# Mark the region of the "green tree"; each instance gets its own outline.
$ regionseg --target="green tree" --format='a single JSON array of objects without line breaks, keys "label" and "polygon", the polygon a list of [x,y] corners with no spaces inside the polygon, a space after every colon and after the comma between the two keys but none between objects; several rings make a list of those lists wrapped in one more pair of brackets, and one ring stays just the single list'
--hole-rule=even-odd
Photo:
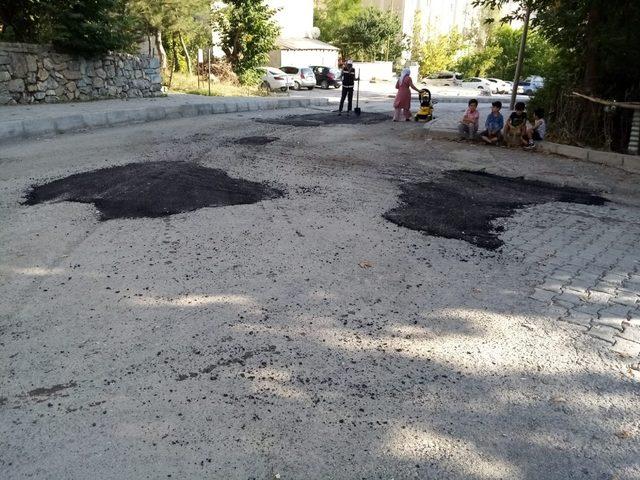
[{"label": "green tree", "polygon": [[133,13],[127,0],[22,0],[17,2],[13,0],[0,0],[0,39],[7,40],[38,43],[52,43],[60,50],[87,55],[100,54],[110,50],[117,51],[126,51],[133,50],[140,36],[140,27],[137,16]]},{"label": "green tree", "polygon": [[42,38],[50,38],[47,31],[47,26],[51,24],[51,10],[47,1],[43,0],[24,0],[20,1],[12,0],[0,0],[0,40],[8,41],[27,42],[36,42]]},{"label": "green tree", "polygon": [[456,56],[463,46],[463,39],[461,34],[454,30],[448,35],[441,35],[429,40],[423,44],[419,63],[420,65],[419,71],[421,76],[426,76],[433,73],[444,70],[448,70],[454,66]]},{"label": "green tree", "polygon": [[495,45],[489,45],[489,46],[464,56],[459,59],[456,64],[455,69],[466,77],[471,77],[478,76],[483,77],[487,76],[491,77],[493,76],[490,72],[495,68],[497,60],[502,51],[500,47]]},{"label": "green tree", "polygon": [[314,25],[320,29],[320,39],[330,43],[338,42],[340,32],[348,25],[352,23],[355,17],[359,15],[363,9],[361,0],[332,0],[328,1],[317,1],[314,10]]},{"label": "green tree", "polygon": [[335,42],[345,57],[355,57],[360,60],[370,61],[379,60],[393,60],[401,55],[402,50],[407,46],[407,40],[402,33],[402,25],[400,19],[396,14],[378,9],[373,7],[369,7],[360,11],[352,20],[339,31]]},{"label": "green tree", "polygon": [[413,26],[412,30],[411,45],[411,61],[419,62],[422,51],[423,38],[422,33],[422,15],[421,10],[418,9],[415,14]]},{"label": "green tree", "polygon": [[134,51],[141,34],[139,19],[132,15],[126,0],[62,0],[53,3],[57,11],[56,20],[52,27],[52,44],[60,50],[73,52],[88,55],[100,54],[108,51]]},{"label": "green tree", "polygon": [[236,74],[243,78],[255,79],[251,72],[268,60],[268,53],[275,48],[276,40],[279,34],[279,27],[273,19],[275,11],[267,6],[263,0],[232,0],[225,2],[226,6],[215,13],[213,22],[221,37],[221,47]]},{"label": "green tree", "polygon": [[183,50],[184,56],[190,69],[190,56],[185,38],[188,34],[201,32],[209,27],[208,13],[210,8],[209,0],[128,0],[133,12],[141,19],[146,34],[154,36],[159,57],[163,69],[167,69],[167,56],[165,48],[165,44],[175,48]]},{"label": "green tree", "polygon": [[[486,39],[486,45],[480,48],[476,48],[459,59],[456,65],[456,69],[466,76],[486,76],[512,80],[515,74],[515,70],[522,29],[514,29],[507,25],[502,25],[492,31]],[[556,55],[556,49],[539,33],[533,30],[528,37],[527,54],[524,61],[522,73],[522,78],[533,75],[547,76],[551,69],[551,64]]]}]

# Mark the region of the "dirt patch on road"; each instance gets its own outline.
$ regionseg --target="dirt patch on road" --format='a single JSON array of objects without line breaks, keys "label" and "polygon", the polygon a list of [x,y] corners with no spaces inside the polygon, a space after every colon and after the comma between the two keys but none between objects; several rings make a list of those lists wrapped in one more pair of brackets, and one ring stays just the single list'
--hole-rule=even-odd
[{"label": "dirt patch on road", "polygon": [[73,201],[83,203],[94,203],[101,214],[101,221],[116,218],[158,217],[196,210],[201,208],[253,203],[282,196],[283,192],[263,184],[229,177],[226,172],[201,166],[194,163],[162,161],[158,162],[136,163],[77,174],[39,186],[34,186],[27,192],[24,204],[33,205],[47,201]]},{"label": "dirt patch on road", "polygon": [[385,213],[384,217],[400,226],[422,231],[430,235],[463,240],[483,248],[491,250],[499,248],[503,243],[498,236],[500,227],[496,229],[492,223],[495,219],[509,216],[517,209],[530,205],[551,202],[565,202],[592,205],[602,205],[607,200],[584,190],[517,178],[504,177],[482,172],[463,171],[446,171],[443,176],[436,181],[415,183],[402,185],[401,205]]},{"label": "dirt patch on road", "polygon": [[359,117],[352,112],[349,116],[345,113],[339,116],[337,112],[328,112],[326,113],[300,115],[293,115],[279,118],[257,119],[258,122],[264,123],[293,126],[298,127],[309,127],[339,124],[374,124],[392,119],[388,114],[362,112]]}]

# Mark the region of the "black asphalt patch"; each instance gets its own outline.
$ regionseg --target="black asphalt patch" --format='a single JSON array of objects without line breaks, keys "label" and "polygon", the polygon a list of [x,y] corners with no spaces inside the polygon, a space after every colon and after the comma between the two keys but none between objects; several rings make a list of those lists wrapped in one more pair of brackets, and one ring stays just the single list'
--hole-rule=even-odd
[{"label": "black asphalt patch", "polygon": [[280,139],[278,137],[260,136],[252,136],[248,137],[238,138],[234,143],[240,145],[258,145],[256,146],[265,145]]},{"label": "black asphalt patch", "polygon": [[313,127],[318,126],[339,124],[343,125],[350,124],[373,124],[391,120],[391,115],[380,113],[372,113],[362,112],[359,117],[353,113],[349,115],[343,112],[341,116],[335,111],[330,113],[324,113],[300,115],[293,115],[279,118],[257,119],[258,122],[299,127]]},{"label": "black asphalt patch", "polygon": [[45,184],[31,187],[27,193],[24,204],[33,205],[47,201],[71,201],[83,203],[94,203],[101,214],[100,220],[119,218],[160,217],[194,210],[206,207],[214,207],[253,203],[282,196],[283,192],[263,184],[229,177],[226,172],[201,166],[194,163],[182,162],[158,161],[160,162],[134,163],[77,174]]},{"label": "black asphalt patch", "polygon": [[383,217],[398,225],[414,230],[418,230],[434,236],[463,240],[485,249],[494,250],[504,245],[492,223],[495,219],[512,215],[515,210],[530,205],[551,202],[563,202],[593,205],[603,205],[606,200],[585,190],[518,178],[504,177],[486,173],[459,170],[445,172],[443,176],[436,181],[415,183],[402,185],[401,205],[385,213]]}]

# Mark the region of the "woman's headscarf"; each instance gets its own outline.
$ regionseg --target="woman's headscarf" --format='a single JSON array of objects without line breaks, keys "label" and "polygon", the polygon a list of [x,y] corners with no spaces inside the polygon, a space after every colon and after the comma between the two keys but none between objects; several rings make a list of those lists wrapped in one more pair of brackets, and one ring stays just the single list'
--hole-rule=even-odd
[{"label": "woman's headscarf", "polygon": [[406,77],[410,76],[410,69],[408,68],[404,68],[401,73],[399,80],[399,84],[401,85]]}]

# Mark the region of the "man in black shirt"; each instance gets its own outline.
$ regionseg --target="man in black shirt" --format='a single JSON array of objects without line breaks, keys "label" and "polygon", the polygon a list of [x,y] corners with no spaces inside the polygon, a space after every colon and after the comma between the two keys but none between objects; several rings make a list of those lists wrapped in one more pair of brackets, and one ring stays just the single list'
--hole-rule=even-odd
[{"label": "man in black shirt", "polygon": [[348,104],[347,111],[348,115],[351,112],[352,108],[353,93],[355,80],[356,75],[352,60],[347,60],[345,65],[342,71],[342,91],[339,109],[339,115],[341,115],[343,108],[345,99],[348,95]]}]

